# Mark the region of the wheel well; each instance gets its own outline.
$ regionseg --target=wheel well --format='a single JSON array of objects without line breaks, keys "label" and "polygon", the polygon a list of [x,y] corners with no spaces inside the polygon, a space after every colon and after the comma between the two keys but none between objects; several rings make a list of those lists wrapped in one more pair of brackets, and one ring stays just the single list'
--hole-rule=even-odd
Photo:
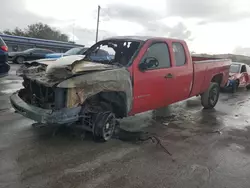
[{"label": "wheel well", "polygon": [[216,75],[212,78],[211,82],[215,82],[219,84],[220,86],[223,78],[223,74],[218,74]]},{"label": "wheel well", "polygon": [[19,57],[21,57],[26,58],[22,55],[18,55],[14,58],[17,59]]},{"label": "wheel well", "polygon": [[105,92],[101,92],[87,99],[86,102],[92,104],[101,106],[111,111],[115,114],[116,118],[122,118],[127,116],[127,97],[125,92],[115,91],[109,91]]}]

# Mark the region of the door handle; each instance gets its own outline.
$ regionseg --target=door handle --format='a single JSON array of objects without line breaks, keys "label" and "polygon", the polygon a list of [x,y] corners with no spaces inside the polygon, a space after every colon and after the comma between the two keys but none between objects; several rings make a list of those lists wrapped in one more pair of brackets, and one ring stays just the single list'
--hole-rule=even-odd
[{"label": "door handle", "polygon": [[164,78],[169,79],[169,78],[173,78],[173,75],[170,73],[166,75],[165,74]]}]

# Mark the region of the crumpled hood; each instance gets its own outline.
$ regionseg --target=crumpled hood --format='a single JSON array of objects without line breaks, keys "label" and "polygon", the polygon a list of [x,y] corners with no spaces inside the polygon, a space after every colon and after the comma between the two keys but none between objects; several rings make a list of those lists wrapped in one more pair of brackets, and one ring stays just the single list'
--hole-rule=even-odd
[{"label": "crumpled hood", "polygon": [[230,77],[235,75],[237,73],[229,73],[229,75]]},{"label": "crumpled hood", "polygon": [[232,80],[238,79],[240,76],[240,74],[238,73],[229,73],[229,79]]},{"label": "crumpled hood", "polygon": [[118,68],[117,66],[98,63],[96,62],[92,62],[83,60],[85,56],[81,55],[72,55],[71,56],[67,56],[54,60],[56,59],[43,59],[34,61],[26,62],[24,66],[17,70],[17,74],[20,76],[24,76],[28,77],[33,80],[41,79],[46,80],[62,80],[70,77],[74,75],[78,75],[83,74],[88,72],[99,71],[108,70],[116,68]]},{"label": "crumpled hood", "polygon": [[50,77],[57,78],[63,78],[67,77],[71,75],[83,73],[83,72],[103,70],[112,69],[113,66],[111,65],[103,64],[94,62],[86,61],[83,60],[85,56],[81,55],[70,55],[72,56],[68,56],[62,57],[58,59],[54,62],[53,63],[49,63],[46,69],[46,75]]}]

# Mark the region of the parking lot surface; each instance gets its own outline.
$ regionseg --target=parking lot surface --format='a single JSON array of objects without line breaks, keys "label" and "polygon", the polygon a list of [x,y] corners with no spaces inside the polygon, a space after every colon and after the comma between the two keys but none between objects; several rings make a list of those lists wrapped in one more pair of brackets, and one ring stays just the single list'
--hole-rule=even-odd
[{"label": "parking lot surface", "polygon": [[[148,188],[157,187],[165,187],[192,188],[196,187],[209,188],[234,188],[239,187],[248,188],[250,184],[250,106],[250,92],[242,90],[234,94],[228,93],[222,93],[219,102],[214,110],[203,110],[198,97],[174,105],[160,111],[144,113],[121,121],[121,126],[126,132],[106,143],[95,143],[88,134],[84,141],[77,135],[68,130],[62,130],[53,136],[53,128],[31,126],[34,122],[14,112],[9,102],[10,94],[21,87],[22,80],[14,74],[19,65],[12,65],[10,75],[0,79],[0,186],[5,188],[36,187],[42,188],[46,187],[57,188],[102,188],[109,187],[113,188],[138,187]],[[161,140],[161,144],[157,144],[150,141],[138,141],[137,137],[142,130],[154,135]],[[161,145],[165,147],[172,155],[167,154]],[[164,117],[159,118],[157,115],[165,113]],[[127,133],[131,130],[135,133]]]}]

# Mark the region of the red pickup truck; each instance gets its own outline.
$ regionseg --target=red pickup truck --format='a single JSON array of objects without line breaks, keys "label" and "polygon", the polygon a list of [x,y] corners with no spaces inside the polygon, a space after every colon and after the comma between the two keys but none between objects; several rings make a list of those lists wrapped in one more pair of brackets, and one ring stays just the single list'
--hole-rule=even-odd
[{"label": "red pickup truck", "polygon": [[[103,40],[95,44],[87,50],[84,56],[69,56],[60,58],[54,61],[46,60],[41,60],[30,62],[26,62],[17,72],[18,75],[23,77],[23,84],[24,88],[13,94],[10,98],[11,103],[16,110],[21,114],[38,122],[45,124],[54,124],[58,125],[65,124],[76,125],[87,131],[91,131],[95,138],[106,141],[110,139],[114,132],[116,124],[116,118],[122,118],[150,110],[154,110],[191,97],[201,95],[201,103],[205,109],[213,108],[216,104],[218,100],[220,87],[224,87],[228,79],[231,61],[222,59],[210,59],[202,57],[191,57],[186,43],[182,40],[165,38],[143,37],[115,37]],[[101,49],[105,50],[115,55],[109,60],[102,58],[99,61],[90,59]]]}]

